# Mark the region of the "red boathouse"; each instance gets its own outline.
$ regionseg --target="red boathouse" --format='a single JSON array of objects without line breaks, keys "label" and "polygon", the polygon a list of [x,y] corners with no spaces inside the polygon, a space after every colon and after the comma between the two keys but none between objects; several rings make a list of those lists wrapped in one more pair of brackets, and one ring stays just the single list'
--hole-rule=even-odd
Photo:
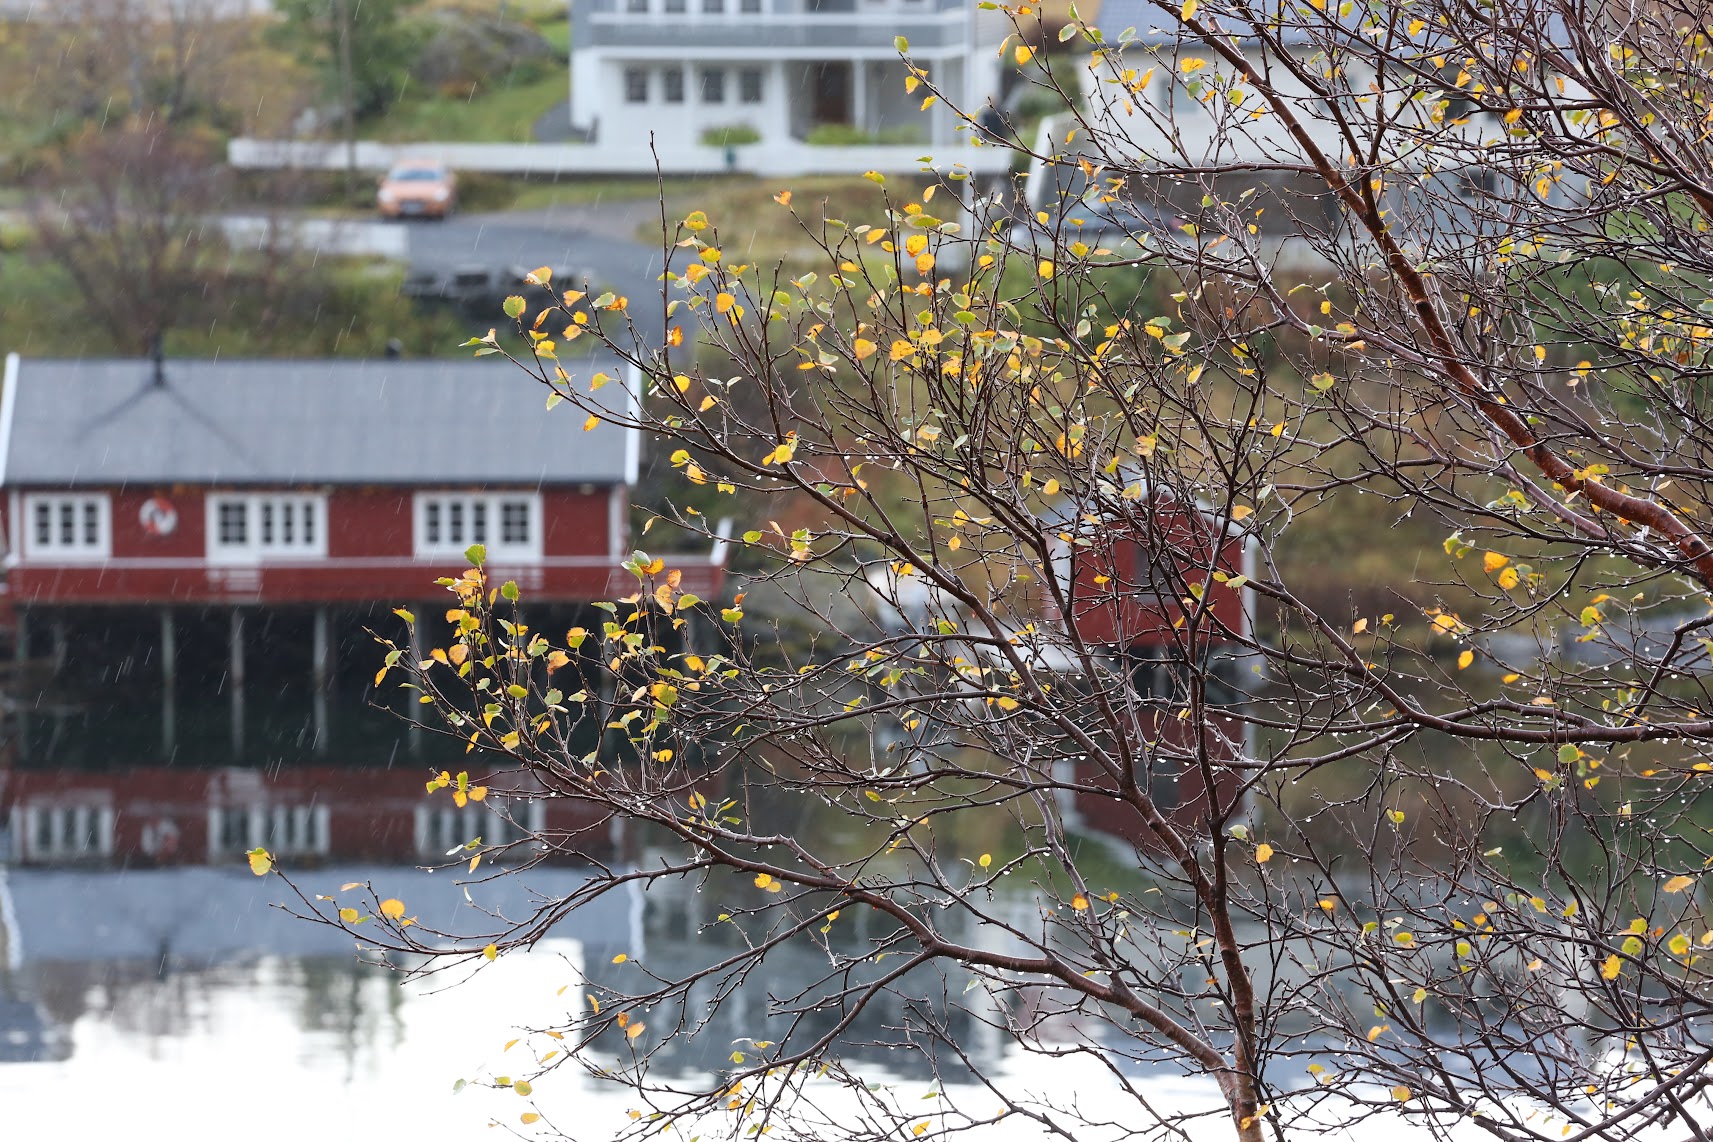
[{"label": "red boathouse", "polygon": [[[1244,524],[1143,481],[1142,494],[1115,511],[1110,505],[1061,507],[1054,521],[1065,528],[1059,572],[1066,592],[1070,626],[1085,643],[1100,647],[1124,664],[1144,705],[1135,715],[1147,771],[1136,775],[1159,809],[1182,824],[1215,810],[1228,813],[1235,805],[1239,781],[1228,765],[1244,746],[1246,727],[1218,709],[1239,701],[1236,672],[1253,629],[1249,592],[1239,589],[1252,567],[1253,544]],[[1131,806],[1116,796],[1116,782],[1086,761],[1075,768],[1081,789],[1060,801],[1073,822],[1145,847],[1156,844]],[[1192,662],[1207,682],[1207,708],[1200,723],[1181,716]],[[1194,759],[1205,759],[1213,772],[1211,787],[1197,770]]]},{"label": "red boathouse", "polygon": [[[508,364],[482,361],[26,360],[8,356],[0,412],[0,485],[5,491],[6,581],[13,608],[92,605],[290,605],[416,598],[473,543],[485,544],[492,568],[538,599],[571,602],[600,598],[622,587],[618,565],[627,552],[629,493],[638,469],[639,434],[604,424],[584,433],[570,415],[545,413],[543,386]],[[711,597],[714,565],[685,565],[686,588]],[[624,375],[617,361],[566,362],[574,376]],[[613,400],[631,400],[634,382],[607,386]]]},{"label": "red boathouse", "polygon": [[[546,408],[545,388],[507,362],[480,360],[36,360],[7,356],[0,407],[0,531],[5,547],[0,634],[9,626],[13,651],[0,744],[0,824],[17,809],[12,848],[23,859],[54,859],[53,853],[161,860],[167,834],[179,859],[211,857],[243,839],[289,848],[309,836],[328,858],[339,858],[363,837],[313,792],[340,765],[396,766],[388,797],[420,792],[429,736],[410,728],[421,707],[371,683],[381,653],[370,632],[405,635],[391,608],[408,604],[429,615],[444,596],[433,580],[466,568],[465,549],[482,543],[492,575],[517,582],[538,621],[586,622],[585,607],[635,587],[620,565],[630,552],[629,516],[642,448],[639,433]],[[450,832],[389,810],[355,855],[417,859]],[[638,398],[638,380],[611,357],[562,361],[583,392],[604,372],[597,396],[615,410]],[[719,551],[671,557],[687,591],[718,598],[723,570]],[[262,767],[245,798],[232,794],[231,766]],[[130,805],[155,805],[156,827],[146,834]],[[587,827],[587,821],[549,819],[549,828]]]}]

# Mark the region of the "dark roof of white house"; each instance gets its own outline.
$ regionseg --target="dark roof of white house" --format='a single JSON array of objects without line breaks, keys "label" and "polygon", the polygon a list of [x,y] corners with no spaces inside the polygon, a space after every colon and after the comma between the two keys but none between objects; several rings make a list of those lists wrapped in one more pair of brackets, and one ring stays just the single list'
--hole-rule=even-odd
[{"label": "dark roof of white house", "polygon": [[[605,424],[583,432],[584,418],[570,402],[548,412],[545,387],[505,359],[419,360],[169,359],[157,385],[154,362],[144,359],[23,359],[7,358],[5,394],[0,399],[0,485],[83,486],[147,483],[293,484],[511,484],[623,483],[635,480],[637,434]],[[590,357],[560,362],[585,394],[597,370],[615,377],[596,399],[622,402],[628,389],[621,364],[615,359]]]}]

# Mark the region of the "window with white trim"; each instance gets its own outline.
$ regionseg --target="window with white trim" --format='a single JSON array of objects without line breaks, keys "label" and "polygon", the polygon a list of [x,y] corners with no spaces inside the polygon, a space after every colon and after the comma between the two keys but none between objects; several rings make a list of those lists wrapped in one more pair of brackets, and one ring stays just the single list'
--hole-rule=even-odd
[{"label": "window with white trim", "polygon": [[458,808],[443,800],[435,805],[421,804],[415,810],[415,840],[418,854],[425,857],[443,857],[466,851],[470,842],[480,838],[484,852],[499,849],[541,834],[545,826],[545,806],[538,800],[521,800],[508,804],[505,799],[492,795],[483,801]]},{"label": "window with white trim", "polygon": [[418,556],[460,556],[473,544],[486,546],[490,559],[534,560],[541,556],[541,497],[533,493],[420,493],[415,498],[415,551]]},{"label": "window with white trim", "polygon": [[326,805],[298,804],[252,804],[231,806],[214,806],[209,809],[209,856],[218,857],[262,847],[277,855],[326,855],[331,851],[330,812]]},{"label": "window with white trim", "polygon": [[14,822],[20,829],[23,860],[48,862],[89,859],[110,856],[113,851],[114,811],[111,806],[89,804],[49,805],[33,804],[15,810]]},{"label": "window with white trim", "polygon": [[106,494],[33,494],[24,496],[23,515],[25,547],[29,555],[40,557],[106,558],[111,552],[110,525],[110,503]]},{"label": "window with white trim", "polygon": [[227,494],[208,497],[208,556],[211,561],[241,561],[281,557],[320,557],[326,554],[326,502],[323,496],[299,493],[275,494]]}]

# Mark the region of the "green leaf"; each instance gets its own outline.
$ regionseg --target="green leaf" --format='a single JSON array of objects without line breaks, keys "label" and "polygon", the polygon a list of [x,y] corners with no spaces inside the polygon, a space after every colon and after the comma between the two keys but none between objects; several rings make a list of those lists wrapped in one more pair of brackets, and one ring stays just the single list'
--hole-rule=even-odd
[{"label": "green leaf", "polygon": [[501,593],[502,597],[511,602],[516,602],[520,596],[520,591],[515,581],[506,581],[501,588]]},{"label": "green leaf", "polygon": [[1578,758],[1580,750],[1574,745],[1569,743],[1560,746],[1557,752],[1557,758],[1560,764],[1569,765],[1574,763]]},{"label": "green leaf", "polygon": [[479,566],[485,562],[486,552],[484,544],[472,544],[465,552],[466,559],[473,566]]},{"label": "green leaf", "polygon": [[745,532],[742,537],[745,543],[753,544],[759,542],[762,537],[762,532],[758,530],[751,530]]},{"label": "green leaf", "polygon": [[606,291],[596,298],[593,304],[596,308],[605,308],[611,305],[616,300],[614,294],[610,291]]},{"label": "green leaf", "polygon": [[904,35],[895,36],[894,43],[895,50],[901,53],[905,53],[909,51],[909,41]]},{"label": "green leaf", "polygon": [[503,311],[507,317],[515,319],[520,317],[524,313],[526,306],[525,300],[521,296],[513,295],[505,299],[503,305]]}]

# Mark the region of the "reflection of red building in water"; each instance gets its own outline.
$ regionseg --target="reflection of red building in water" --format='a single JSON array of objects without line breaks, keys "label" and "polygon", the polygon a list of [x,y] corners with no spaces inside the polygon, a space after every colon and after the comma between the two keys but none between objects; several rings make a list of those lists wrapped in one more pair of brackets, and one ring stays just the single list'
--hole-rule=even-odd
[{"label": "reflection of red building in water", "polygon": [[[1239,781],[1225,764],[1237,758],[1245,732],[1239,721],[1216,710],[1235,701],[1234,673],[1241,644],[1252,635],[1247,592],[1225,585],[1248,570],[1248,538],[1242,524],[1155,488],[1136,501],[1126,501],[1122,515],[1108,511],[1066,513],[1060,521],[1070,539],[1061,572],[1067,585],[1070,626],[1084,642],[1105,648],[1128,671],[1137,698],[1134,727],[1148,761],[1136,778],[1158,807],[1185,823],[1207,813],[1211,790],[1215,811],[1230,811]],[[1134,808],[1117,796],[1117,780],[1086,762],[1076,768],[1078,781],[1112,793],[1086,790],[1072,797],[1068,808],[1087,828],[1147,844],[1147,832]],[[1203,684],[1203,717],[1188,712],[1192,676]],[[1203,763],[1214,777],[1211,786],[1203,778]]]},{"label": "reflection of red building in water", "polygon": [[11,836],[10,860],[26,865],[110,861],[129,864],[237,863],[248,850],[261,847],[298,865],[310,862],[442,863],[475,853],[461,848],[480,837],[480,851],[490,853],[530,835],[551,837],[556,851],[600,858],[613,854],[618,838],[608,817],[589,801],[524,795],[521,785],[494,786],[483,800],[458,807],[447,790],[425,795],[424,781],[416,769],[356,770],[304,767],[269,773],[256,769],[199,770],[149,765],[96,773],[0,769],[0,801]]},{"label": "reflection of red building in water", "polygon": [[[343,858],[419,856],[418,839],[450,833],[415,821],[424,767],[399,764],[390,774],[346,774],[336,795],[308,765],[339,755],[385,765],[409,756],[425,735],[384,727],[390,738],[371,740],[377,701],[413,718],[419,707],[369,684],[379,657],[372,631],[407,637],[390,608],[440,597],[433,580],[464,568],[466,548],[483,544],[492,576],[517,582],[535,616],[576,620],[580,608],[628,587],[630,493],[639,467],[639,434],[544,409],[545,389],[508,363],[487,361],[25,360],[7,357],[0,411],[0,532],[6,543],[0,620],[13,650],[1,755],[19,766],[0,798],[0,822],[10,805],[14,849],[27,859],[146,854],[158,859],[208,859],[243,841],[324,851]],[[604,372],[597,396],[615,408],[635,399],[635,380],[613,359],[562,362],[583,392]],[[717,556],[672,557],[687,590],[717,598],[722,571]],[[134,762],[171,767],[126,776],[53,772],[70,767],[105,771]],[[75,731],[105,718],[106,743],[72,748]],[[238,762],[278,768],[268,779],[226,768]]]}]

